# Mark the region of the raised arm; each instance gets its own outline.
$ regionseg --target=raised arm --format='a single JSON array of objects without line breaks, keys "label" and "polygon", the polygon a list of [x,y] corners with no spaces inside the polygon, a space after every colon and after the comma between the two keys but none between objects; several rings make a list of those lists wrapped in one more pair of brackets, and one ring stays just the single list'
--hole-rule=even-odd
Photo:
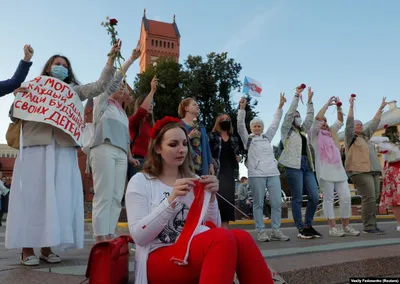
[{"label": "raised arm", "polygon": [[302,89],[298,87],[296,89],[296,93],[289,108],[287,113],[285,115],[281,128],[281,140],[284,141],[290,130],[292,126],[297,109],[298,108],[299,98],[303,89]]},{"label": "raised arm", "polygon": [[371,138],[376,131],[377,128],[381,120],[381,117],[383,110],[387,104],[386,99],[386,97],[383,97],[382,102],[376,114],[369,125],[363,131],[363,133],[366,137]]},{"label": "raised arm", "polygon": [[312,99],[314,94],[311,88],[312,87],[308,87],[308,93],[307,112],[306,117],[302,125],[302,130],[306,133],[309,131],[314,120],[314,109]]},{"label": "raised arm", "polygon": [[19,87],[20,87],[21,83],[24,82],[28,74],[30,68],[32,64],[30,61],[34,53],[34,52],[33,48],[29,45],[25,45],[24,48],[24,56],[23,60],[21,60],[14,74],[10,79],[2,81],[0,81],[0,97],[4,96],[12,92]]},{"label": "raised arm", "polygon": [[349,111],[346,122],[345,133],[345,144],[347,148],[349,147],[355,135],[354,122],[354,105],[355,97],[351,96],[349,100],[350,106]]},{"label": "raised arm", "polygon": [[91,96],[93,98],[97,96],[106,91],[106,89],[113,77],[115,72],[114,63],[116,51],[120,49],[120,43],[116,43],[112,48],[109,54],[107,63],[102,72],[98,80],[94,82],[83,85],[74,85],[73,88],[77,93],[82,101],[86,99]]},{"label": "raised arm", "polygon": [[120,85],[124,75],[132,64],[140,55],[140,50],[137,46],[132,52],[132,53],[128,60],[127,60],[122,64],[121,68],[122,69],[117,71],[113,78],[111,82],[108,86],[106,90],[106,94],[109,96],[116,92],[120,87]]},{"label": "raised arm", "polygon": [[266,136],[269,141],[272,141],[279,127],[280,122],[283,114],[283,110],[282,109],[286,101],[285,95],[286,94],[282,93],[280,95],[280,102],[277,110],[275,113],[271,124],[265,133]]},{"label": "raised arm", "polygon": [[246,111],[245,109],[247,104],[247,100],[245,98],[241,98],[240,103],[240,107],[238,111],[237,122],[237,127],[238,133],[242,141],[245,148],[246,150],[247,148],[247,144],[249,135],[245,124]]}]

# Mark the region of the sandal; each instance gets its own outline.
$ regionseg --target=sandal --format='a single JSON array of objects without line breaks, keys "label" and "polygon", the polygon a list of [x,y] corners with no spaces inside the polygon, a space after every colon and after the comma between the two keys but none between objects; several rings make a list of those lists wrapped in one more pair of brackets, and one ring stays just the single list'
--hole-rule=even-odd
[{"label": "sandal", "polygon": [[21,253],[20,259],[20,263],[26,266],[35,266],[39,265],[40,262],[36,255],[33,255],[29,256],[24,259],[23,257],[23,253]]},{"label": "sandal", "polygon": [[61,258],[57,255],[53,253],[51,253],[47,256],[43,256],[45,255],[40,254],[40,259],[45,261],[49,263],[59,263],[61,262]]}]

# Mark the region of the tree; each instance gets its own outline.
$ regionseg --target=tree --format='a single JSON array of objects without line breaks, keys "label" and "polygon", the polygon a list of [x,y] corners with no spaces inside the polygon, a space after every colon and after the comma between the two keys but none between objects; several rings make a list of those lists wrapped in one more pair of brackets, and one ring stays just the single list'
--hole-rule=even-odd
[{"label": "tree", "polygon": [[[231,116],[234,127],[236,132],[237,105],[232,100],[230,94],[235,90],[240,90],[241,84],[239,80],[239,76],[242,66],[232,58],[228,58],[227,53],[223,53],[217,54],[212,52],[208,54],[204,62],[202,56],[188,56],[183,65],[176,63],[174,58],[166,58],[160,57],[157,61],[157,66],[148,66],[145,72],[137,75],[134,84],[134,89],[135,97],[141,94],[146,94],[150,92],[150,83],[155,74],[159,79],[159,86],[155,95],[155,99],[156,105],[154,109],[154,113],[156,120],[166,115],[177,116],[178,105],[185,97],[192,97],[198,102],[200,109],[200,118],[201,124],[205,126],[207,131],[211,131],[218,115],[225,112]],[[246,117],[247,126],[250,120],[256,116],[254,109],[258,102],[251,103],[251,98],[247,96],[248,103]],[[165,85],[165,88],[160,87],[161,84]]]},{"label": "tree", "polygon": [[[213,52],[206,56],[206,61],[200,56],[189,56],[184,64],[183,88],[185,97],[192,97],[196,99],[199,105],[201,114],[200,116],[202,124],[206,127],[207,131],[211,131],[218,115],[222,113],[227,113],[231,118],[236,132],[236,126],[237,106],[231,99],[230,93],[235,90],[240,90],[241,84],[239,80],[239,76],[242,66],[233,59],[228,57],[227,53],[223,53],[217,54]],[[256,114],[253,109],[257,103],[256,101],[253,105],[249,104],[246,119],[248,123]],[[251,102],[249,96],[247,101]]]},{"label": "tree", "polygon": [[156,104],[154,110],[154,115],[155,119],[159,119],[165,116],[177,116],[178,106],[182,99],[183,95],[183,91],[181,87],[182,77],[181,79],[182,71],[181,72],[182,66],[176,62],[174,58],[167,58],[163,57],[158,59],[156,67],[152,65],[147,68],[145,72],[137,75],[134,84],[134,94],[135,98],[141,95],[148,94],[151,88],[150,84],[155,74],[159,80],[159,85],[156,93],[154,97],[154,100]]}]

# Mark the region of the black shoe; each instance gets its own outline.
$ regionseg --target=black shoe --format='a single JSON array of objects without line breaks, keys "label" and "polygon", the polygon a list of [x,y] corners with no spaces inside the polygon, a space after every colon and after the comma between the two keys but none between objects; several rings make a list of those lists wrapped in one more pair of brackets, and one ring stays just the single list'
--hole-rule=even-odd
[{"label": "black shoe", "polygon": [[313,236],[313,237],[317,238],[321,238],[323,236],[311,226],[307,228],[304,229],[310,230],[309,231]]},{"label": "black shoe", "polygon": [[312,233],[310,232],[309,228],[301,228],[303,229],[299,229],[299,232],[297,237],[303,239],[312,239],[314,237]]},{"label": "black shoe", "polygon": [[376,228],[371,229],[365,230],[364,228],[363,233],[366,234],[381,235],[385,234],[384,233],[384,232]]},{"label": "black shoe", "polygon": [[374,229],[382,234],[385,234],[385,232],[381,230],[377,227]]}]

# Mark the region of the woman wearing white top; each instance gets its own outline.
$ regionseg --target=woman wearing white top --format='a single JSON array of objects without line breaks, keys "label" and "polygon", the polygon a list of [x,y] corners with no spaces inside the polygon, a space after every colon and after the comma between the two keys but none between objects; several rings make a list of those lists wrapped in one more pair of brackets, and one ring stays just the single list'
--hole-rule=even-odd
[{"label": "woman wearing white top", "polygon": [[[330,226],[329,233],[330,236],[343,236],[347,235],[356,236],[361,234],[349,225],[349,218],[351,214],[351,199],[350,192],[347,181],[348,177],[343,167],[336,135],[338,131],[343,125],[343,114],[339,98],[331,97],[329,100],[319,112],[316,117],[311,128],[311,143],[315,152],[315,165],[318,182],[323,191],[323,210]],[[342,226],[340,229],[336,228],[334,212],[334,190],[338,193],[340,204],[340,215],[342,222]],[[333,105],[337,105],[337,120],[332,126],[328,126],[325,114],[328,108]]]},{"label": "woman wearing white top", "polygon": [[93,222],[93,231],[97,242],[113,238],[121,209],[121,202],[124,192],[128,159],[132,159],[130,153],[129,145],[130,143],[128,125],[128,118],[124,110],[121,105],[121,101],[126,93],[126,87],[125,82],[121,83],[123,76],[127,71],[131,65],[140,55],[140,48],[133,49],[131,57],[122,65],[122,70],[118,70],[106,91],[96,98],[96,104],[94,110],[95,133],[91,145],[90,157],[88,157],[92,171],[94,187],[94,192],[92,216]]},{"label": "woman wearing white top", "polygon": [[[383,185],[381,193],[380,205],[380,210],[389,209],[393,210],[394,215],[397,222],[397,231],[400,231],[400,132],[398,126],[393,126],[385,125],[385,131],[384,135],[387,141],[377,142],[379,150],[384,156],[385,163],[384,168]],[[372,143],[374,139],[374,137],[370,139]]]},{"label": "woman wearing white top", "polygon": [[[84,219],[82,179],[78,164],[77,149],[79,145],[67,134],[61,130],[49,124],[25,120],[22,129],[21,142],[24,151],[19,153],[15,163],[10,194],[10,204],[7,222],[5,241],[6,248],[11,249],[22,248],[20,259],[21,264],[29,266],[39,265],[39,258],[34,255],[34,248],[40,248],[40,259],[50,263],[57,263],[61,261],[60,257],[52,252],[51,247],[56,247],[61,250],[73,248],[83,248],[84,242]],[[70,85],[82,101],[90,97],[95,97],[101,94],[109,84],[115,71],[113,66],[116,52],[121,46],[116,43],[112,48],[106,65],[97,81],[89,84],[81,85],[75,77],[71,64],[67,57],[60,55],[54,55],[48,60],[40,75],[54,77]],[[27,92],[27,88],[19,88],[15,92]]]},{"label": "woman wearing white top", "polygon": [[[240,283],[273,283],[272,277],[263,257],[253,239],[247,232],[240,230],[228,230],[220,228],[208,229],[221,226],[221,219],[215,194],[219,188],[218,179],[214,176],[202,176],[200,180],[195,176],[188,136],[184,126],[177,118],[166,117],[155,123],[150,133],[151,139],[148,155],[142,172],[133,176],[128,185],[126,196],[127,213],[130,233],[136,244],[136,254],[135,283],[140,284],[150,283],[155,284],[161,283],[188,284],[196,283],[205,284],[211,283],[218,284],[232,283],[236,270]],[[181,237],[185,240],[186,235],[180,235],[187,228],[192,229],[193,222],[187,222],[187,216],[189,209],[196,214],[198,207],[192,207],[194,200],[193,187],[198,180],[205,185],[204,199],[201,210],[203,218],[196,220],[197,227],[191,236],[184,260],[180,265],[171,261],[182,248],[178,243]],[[207,227],[199,222],[206,222],[215,224]]]}]

